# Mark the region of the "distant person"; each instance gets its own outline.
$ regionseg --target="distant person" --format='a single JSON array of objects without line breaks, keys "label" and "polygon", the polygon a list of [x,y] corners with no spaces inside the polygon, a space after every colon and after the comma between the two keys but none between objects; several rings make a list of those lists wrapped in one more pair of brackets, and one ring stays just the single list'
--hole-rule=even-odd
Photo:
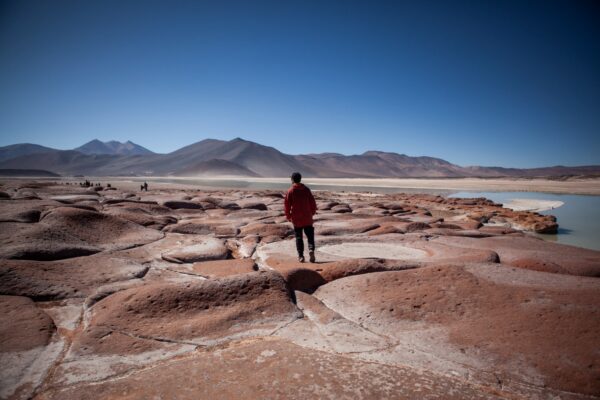
[{"label": "distant person", "polygon": [[144,182],[143,187],[144,191],[148,192],[146,191],[148,191],[148,183],[146,182]]},{"label": "distant person", "polygon": [[291,188],[287,191],[284,202],[286,219],[294,225],[296,244],[299,262],[305,262],[304,253],[303,231],[306,236],[308,241],[309,257],[311,263],[315,263],[315,250],[313,216],[316,212],[317,208],[315,200],[310,189],[301,183],[302,175],[298,172],[294,172],[291,176],[292,184]]}]

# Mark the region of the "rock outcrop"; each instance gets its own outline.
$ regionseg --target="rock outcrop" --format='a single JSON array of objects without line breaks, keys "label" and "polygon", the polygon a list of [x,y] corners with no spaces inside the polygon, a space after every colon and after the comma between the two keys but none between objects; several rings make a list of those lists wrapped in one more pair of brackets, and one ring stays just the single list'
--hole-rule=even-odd
[{"label": "rock outcrop", "polygon": [[555,232],[558,222],[551,216],[507,209],[486,199],[459,199],[423,194],[381,194],[314,191],[319,209],[315,217],[316,263],[298,261],[292,227],[284,216],[282,192],[266,190],[201,190],[151,182],[149,191],[137,192],[139,184],[123,181],[103,191],[50,182],[0,181],[0,248],[0,397],[5,399],[196,398],[350,398],[585,399],[600,395],[600,335],[600,252],[543,241],[528,232]]}]

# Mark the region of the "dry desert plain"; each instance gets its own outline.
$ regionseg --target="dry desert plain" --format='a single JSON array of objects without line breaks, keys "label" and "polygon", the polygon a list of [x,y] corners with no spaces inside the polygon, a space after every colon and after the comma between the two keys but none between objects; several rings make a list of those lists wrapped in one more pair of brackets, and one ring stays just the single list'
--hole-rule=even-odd
[{"label": "dry desert plain", "polygon": [[[600,195],[600,178],[583,178],[572,177],[563,179],[525,178],[418,178],[375,178],[371,179],[357,178],[312,178],[306,179],[307,185],[340,187],[341,190],[348,190],[354,187],[380,189],[393,189],[399,191],[403,189],[414,190],[475,191],[540,192],[564,194]],[[158,177],[138,178],[138,181],[148,180],[155,186],[163,187],[160,182],[167,180],[176,183],[178,187],[197,188],[199,182],[214,182],[208,187],[214,187],[215,182],[229,181],[233,182],[242,180],[246,182],[260,186],[272,184],[289,184],[289,178],[267,178],[216,176],[194,178]],[[120,187],[134,189],[140,184],[122,177],[101,177],[101,181],[116,180],[121,182]],[[226,184],[223,188],[232,186]]]},{"label": "dry desert plain", "polygon": [[[291,226],[285,221],[281,190],[200,189],[192,185],[151,184],[149,192],[139,192],[139,182],[112,181],[113,187],[84,188],[70,182],[2,180],[0,196],[0,398],[10,399],[289,398],[489,399],[587,399],[600,395],[600,252],[543,241],[527,233],[556,231],[554,218],[524,211],[512,211],[485,199],[456,199],[424,194],[378,194],[315,191],[319,210],[316,216],[317,263],[297,263]],[[549,182],[570,192],[598,190],[597,183]]]}]

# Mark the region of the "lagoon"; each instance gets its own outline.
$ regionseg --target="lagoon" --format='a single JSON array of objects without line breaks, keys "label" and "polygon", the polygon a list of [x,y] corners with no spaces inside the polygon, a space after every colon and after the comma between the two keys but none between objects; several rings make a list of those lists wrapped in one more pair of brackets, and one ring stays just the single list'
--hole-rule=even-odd
[{"label": "lagoon", "polygon": [[449,197],[485,197],[495,202],[504,204],[515,199],[531,199],[563,202],[564,204],[557,208],[540,212],[542,214],[555,216],[559,225],[558,234],[537,234],[541,238],[559,243],[592,249],[600,251],[600,196],[521,192],[476,192],[464,191],[452,193]]}]

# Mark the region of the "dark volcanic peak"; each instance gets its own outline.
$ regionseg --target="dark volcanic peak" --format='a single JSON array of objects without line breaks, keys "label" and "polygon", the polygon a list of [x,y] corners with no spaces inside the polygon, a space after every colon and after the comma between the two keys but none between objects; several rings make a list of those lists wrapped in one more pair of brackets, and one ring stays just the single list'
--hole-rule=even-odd
[{"label": "dark volcanic peak", "polygon": [[314,172],[301,163],[293,156],[285,154],[272,147],[266,146],[240,138],[236,138],[229,141],[206,139],[183,148],[168,155],[166,162],[171,163],[176,167],[173,171],[185,170],[189,166],[202,161],[207,161],[216,159],[228,161],[242,167],[259,176],[268,177],[288,176],[290,172],[297,170],[303,172],[307,176],[315,176]]},{"label": "dark volcanic peak", "polygon": [[147,149],[130,141],[123,142],[113,141],[103,142],[97,139],[91,141],[73,150],[86,154],[99,154],[122,155],[140,155],[155,154]]}]

